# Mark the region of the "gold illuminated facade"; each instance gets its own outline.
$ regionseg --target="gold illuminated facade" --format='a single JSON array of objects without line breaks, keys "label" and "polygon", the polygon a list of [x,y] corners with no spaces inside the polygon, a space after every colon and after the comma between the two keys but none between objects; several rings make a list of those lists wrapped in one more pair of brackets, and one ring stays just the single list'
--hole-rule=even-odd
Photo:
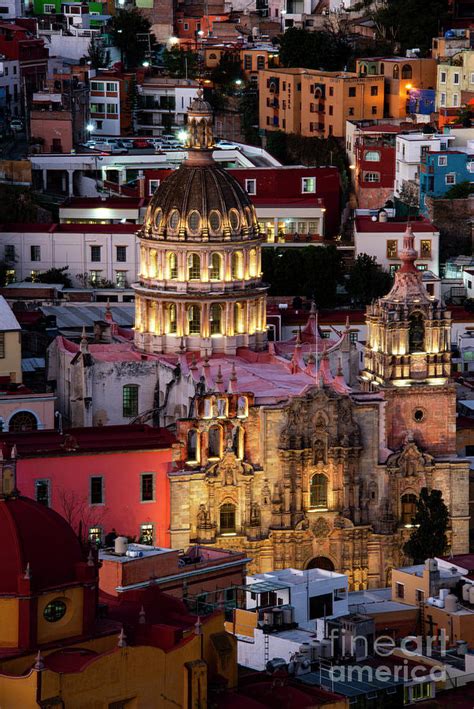
[{"label": "gold illuminated facade", "polygon": [[136,296],[135,343],[142,350],[159,353],[175,353],[181,348],[209,354],[216,352],[234,355],[238,347],[249,347],[255,350],[264,349],[266,342],[266,289],[261,283],[261,240],[255,209],[246,193],[235,179],[215,163],[212,157],[212,113],[209,105],[200,97],[192,103],[188,118],[188,158],[158,189],[151,201],[140,234],[140,266],[139,283],[135,285]]}]

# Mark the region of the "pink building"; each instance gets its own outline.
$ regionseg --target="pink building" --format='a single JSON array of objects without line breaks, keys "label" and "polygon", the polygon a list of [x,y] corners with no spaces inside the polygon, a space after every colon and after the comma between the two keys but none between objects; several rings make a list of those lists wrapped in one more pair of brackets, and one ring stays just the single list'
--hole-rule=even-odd
[{"label": "pink building", "polygon": [[145,425],[129,425],[71,429],[63,434],[57,431],[35,431],[3,434],[0,439],[4,458],[10,458],[14,445],[16,449],[17,485],[22,494],[46,505],[64,516],[74,529],[93,540],[103,540],[114,528],[118,534],[131,537],[143,543],[169,546],[169,516],[170,512],[168,475],[171,465],[174,437],[167,430],[152,428]]}]

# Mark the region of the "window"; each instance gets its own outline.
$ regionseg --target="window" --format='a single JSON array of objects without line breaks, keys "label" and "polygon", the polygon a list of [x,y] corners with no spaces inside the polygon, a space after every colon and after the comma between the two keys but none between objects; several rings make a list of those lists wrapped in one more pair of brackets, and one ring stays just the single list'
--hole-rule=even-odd
[{"label": "window", "polygon": [[378,96],[378,86],[371,86],[371,96]]},{"label": "window", "polygon": [[188,335],[200,335],[200,323],[201,317],[200,306],[196,305],[190,305],[187,312],[188,318]]},{"label": "window", "polygon": [[232,253],[231,260],[231,277],[234,279],[243,279],[243,256],[241,251],[237,251]]},{"label": "window", "polygon": [[102,271],[98,270],[92,270],[90,271],[89,272],[89,279],[91,284],[94,285],[98,283],[102,277]]},{"label": "window", "polygon": [[364,159],[365,161],[374,162],[379,162],[380,160],[380,153],[379,151],[371,150],[373,151],[369,150],[364,153]]},{"label": "window", "polygon": [[91,262],[100,262],[101,260],[101,246],[94,245],[96,246],[90,246],[91,256]]},{"label": "window", "polygon": [[244,452],[244,431],[242,427],[238,426],[233,429],[232,436],[232,449],[236,457],[242,459]]},{"label": "window", "polygon": [[215,235],[219,234],[221,230],[222,226],[222,220],[220,212],[218,210],[212,209],[209,215],[209,220],[208,220],[210,232]]},{"label": "window", "polygon": [[450,185],[454,185],[456,182],[456,174],[454,173],[447,173],[445,177],[445,184]]},{"label": "window", "polygon": [[424,598],[425,596],[424,591],[420,589],[416,589],[416,599],[417,603],[421,603],[424,602]]},{"label": "window", "polygon": [[220,533],[223,534],[235,533],[236,529],[235,510],[235,505],[230,503],[226,503],[221,506],[220,511]]},{"label": "window", "polygon": [[406,64],[402,67],[402,78],[403,80],[407,80],[412,79],[412,68],[410,65]]},{"label": "window", "polygon": [[213,303],[210,308],[210,335],[218,335],[222,334],[222,306],[217,303]]},{"label": "window", "polygon": [[329,113],[328,113],[331,117],[333,114],[333,107],[331,104],[329,107]]},{"label": "window", "polygon": [[454,85],[458,85],[459,83],[459,74],[460,73],[456,72],[453,75],[453,83]]},{"label": "window", "polygon": [[353,343],[357,343],[358,341],[358,331],[350,331],[350,342]]},{"label": "window", "polygon": [[355,97],[356,95],[356,87],[349,87],[348,92],[348,96],[351,97]]},{"label": "window", "polygon": [[140,493],[142,502],[154,501],[154,473],[142,473],[141,476],[141,488]]},{"label": "window", "polygon": [[404,494],[401,498],[401,520],[402,524],[407,525],[411,525],[415,516],[416,512],[417,502],[417,498],[415,494]]},{"label": "window", "polygon": [[391,259],[399,257],[398,256],[398,241],[396,240],[387,240],[386,247],[386,254],[387,258]]},{"label": "window", "polygon": [[378,111],[377,106],[373,106],[372,105],[371,110],[372,115],[376,115]]},{"label": "window", "polygon": [[446,166],[447,164],[447,156],[439,156],[438,159],[438,166]]},{"label": "window", "polygon": [[244,56],[244,67],[245,71],[250,71],[252,68],[252,59],[251,55],[247,55],[249,54],[245,55]]},{"label": "window", "polygon": [[211,260],[210,264],[209,275],[210,280],[221,280],[222,276],[222,259],[221,255],[217,253],[213,253],[211,256]]},{"label": "window", "polygon": [[160,185],[160,180],[158,179],[150,179],[149,182],[149,196],[152,196]]},{"label": "window", "polygon": [[302,178],[301,189],[302,193],[315,193],[316,191],[316,177],[304,177]]},{"label": "window", "polygon": [[330,86],[332,87],[329,87],[329,95],[330,97],[334,96],[334,87]]},{"label": "window", "polygon": [[107,102],[106,107],[107,114],[111,115],[115,115],[118,114],[118,105],[114,103],[108,103]]},{"label": "window", "polygon": [[45,479],[35,480],[35,498],[37,502],[44,505],[44,506],[49,507],[50,503],[50,481]]},{"label": "window", "polygon": [[33,245],[30,247],[31,261],[37,262],[41,260],[41,247],[39,246]]},{"label": "window", "polygon": [[140,536],[139,543],[142,544],[153,546],[154,540],[154,525],[151,523],[145,523],[140,525]]},{"label": "window", "polygon": [[117,83],[115,82],[107,82],[106,87],[106,91],[109,92],[116,92],[118,89]]},{"label": "window", "polygon": [[103,480],[102,476],[92,476],[90,479],[90,505],[99,505],[103,504]]},{"label": "window", "polygon": [[91,84],[91,91],[103,92],[104,90],[104,83],[102,82],[92,81]]},{"label": "window", "polygon": [[123,387],[122,399],[123,405],[123,417],[127,418],[136,417],[138,414],[138,402],[139,386],[134,384],[128,384]]},{"label": "window", "polygon": [[19,411],[10,418],[8,426],[10,431],[18,432],[22,431],[26,431],[37,430],[37,420],[36,416],[32,413],[27,411]]},{"label": "window", "polygon": [[243,314],[244,312],[242,304],[238,303],[234,303],[234,334],[244,333],[244,321]]},{"label": "window", "polygon": [[397,64],[395,64],[393,68],[393,78],[398,80],[399,78],[399,65]]},{"label": "window", "polygon": [[46,621],[53,623],[57,622],[63,618],[66,613],[67,609],[66,603],[60,599],[55,599],[47,604],[43,611],[43,615]]},{"label": "window", "polygon": [[265,67],[265,57],[260,55],[261,56],[257,56],[257,70],[259,71],[264,69]]},{"label": "window", "polygon": [[390,276],[393,278],[397,270],[399,270],[400,266],[400,264],[390,264],[389,269]]},{"label": "window", "polygon": [[115,278],[116,286],[119,288],[126,288],[127,286],[127,271],[117,270],[115,273]]},{"label": "window", "polygon": [[220,458],[221,454],[221,430],[219,426],[210,426],[208,433],[208,458]]},{"label": "window", "polygon": [[54,13],[55,11],[55,5],[53,4],[44,4],[43,7],[43,12],[46,14]]},{"label": "window", "polygon": [[173,280],[177,279],[178,275],[177,260],[177,255],[174,253],[168,253],[168,277]]},{"label": "window", "polygon": [[312,476],[310,487],[310,507],[315,508],[327,508],[328,500],[327,488],[328,486],[328,480],[326,476],[318,473]]},{"label": "window", "polygon": [[97,114],[101,114],[105,113],[105,104],[103,103],[97,103],[95,102],[90,104],[90,112],[94,114],[99,113]]},{"label": "window", "polygon": [[188,431],[187,438],[187,460],[193,462],[199,460],[198,454],[198,433],[196,429],[192,429]]},{"label": "window", "polygon": [[365,172],[364,171],[363,176],[364,181],[371,183],[378,183],[380,180],[380,173],[376,172]]},{"label": "window", "polygon": [[102,540],[103,530],[99,525],[94,527],[90,527],[88,531],[88,538],[90,543],[100,547]]},{"label": "window", "polygon": [[201,275],[200,270],[200,258],[198,254],[188,254],[188,280],[199,280]]},{"label": "window", "polygon": [[177,323],[176,308],[175,304],[171,303],[166,306],[166,332],[169,334],[175,334],[177,330]]},{"label": "window", "polygon": [[445,105],[446,107],[446,93],[442,92],[440,95],[440,106],[444,107]]},{"label": "window", "polygon": [[426,258],[430,259],[431,258],[432,248],[432,244],[431,240],[421,240],[420,245],[420,258]]},{"label": "window", "polygon": [[245,182],[245,189],[249,195],[255,195],[257,194],[256,185],[256,179],[246,179]]},{"label": "window", "polygon": [[16,259],[15,250],[15,246],[13,245],[5,245],[4,250],[4,257],[5,261],[10,262],[14,262]]},{"label": "window", "polygon": [[116,258],[117,262],[126,262],[126,257],[127,247],[125,246],[117,246],[116,249]]},{"label": "window", "polygon": [[419,683],[412,685],[412,701],[430,698],[432,695],[431,686],[431,682],[426,682],[422,683]]},{"label": "window", "polygon": [[331,593],[309,597],[309,619],[321,618],[332,615],[333,611],[333,596]]},{"label": "window", "polygon": [[397,582],[396,585],[396,597],[399,598],[403,599],[405,596],[405,585]]},{"label": "window", "polygon": [[459,95],[456,93],[454,93],[452,99],[453,103],[453,107],[455,107],[459,106]]},{"label": "window", "polygon": [[[446,83],[446,73],[445,71],[441,71],[440,74],[440,83]],[[472,74],[471,77],[473,76]]]}]

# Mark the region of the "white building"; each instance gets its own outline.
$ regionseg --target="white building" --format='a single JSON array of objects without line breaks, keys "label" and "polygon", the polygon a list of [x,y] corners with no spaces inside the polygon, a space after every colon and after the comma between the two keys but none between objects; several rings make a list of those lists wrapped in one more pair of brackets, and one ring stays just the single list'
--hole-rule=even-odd
[{"label": "white building", "polygon": [[191,103],[197,96],[198,82],[190,79],[176,79],[156,77],[147,79],[138,88],[138,103],[136,125],[137,131],[148,135],[159,136],[165,133],[173,132],[185,126],[188,108]]},{"label": "white building", "polygon": [[21,113],[21,95],[20,76],[19,61],[15,60],[9,60],[0,55],[0,106],[4,114],[8,116],[19,116]]},{"label": "white building", "polygon": [[[92,284],[106,280],[115,284],[119,287],[125,287],[136,279],[138,266],[138,247],[135,235],[137,228],[135,224],[96,224],[92,225],[78,224],[38,224],[31,226],[23,225],[0,233],[0,254],[11,267],[8,276],[9,280],[21,281],[53,268],[60,268],[67,266],[74,285]],[[85,273],[87,278],[80,278]]]},{"label": "white building", "polygon": [[25,3],[21,0],[5,0],[0,8],[0,19],[4,21],[5,20],[11,20],[20,17],[24,15]]},{"label": "white building", "polygon": [[[357,215],[355,220],[354,233],[355,258],[362,253],[376,258],[382,268],[392,273],[402,265],[399,255],[403,245],[403,237],[407,227],[407,222],[387,221],[386,213],[382,211],[378,218],[365,215]],[[411,226],[415,239],[415,248],[418,253],[417,268],[422,271],[431,272],[438,283],[439,267],[439,232],[433,224],[426,220],[416,220],[411,222]],[[436,291],[428,288],[429,292],[434,295],[438,295]]]},{"label": "white building", "polygon": [[398,135],[396,139],[396,156],[394,195],[400,197],[400,191],[405,181],[418,184],[419,178],[418,173],[422,154],[427,151],[438,151],[448,149],[455,139],[453,135],[447,134],[427,134],[421,133],[411,133],[404,135]]},{"label": "white building", "polygon": [[78,28],[73,24],[69,24],[67,32],[63,30],[44,29],[40,29],[38,35],[45,40],[45,44],[49,51],[50,57],[65,57],[77,61],[87,55],[92,38],[100,39],[100,30]]}]

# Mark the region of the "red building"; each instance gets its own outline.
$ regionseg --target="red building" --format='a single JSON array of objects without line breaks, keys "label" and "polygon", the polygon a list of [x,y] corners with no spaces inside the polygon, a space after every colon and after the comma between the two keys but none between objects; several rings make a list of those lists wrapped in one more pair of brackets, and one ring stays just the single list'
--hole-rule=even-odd
[{"label": "red building", "polygon": [[71,429],[63,435],[57,431],[39,431],[5,434],[1,437],[4,458],[10,457],[12,446],[16,447],[17,483],[23,494],[40,502],[64,516],[77,532],[81,529],[91,540],[102,539],[114,528],[119,534],[131,537],[146,543],[169,547],[169,488],[167,474],[171,466],[171,448],[175,438],[167,431],[142,425],[129,425]]},{"label": "red building", "polygon": [[48,57],[49,53],[43,39],[36,37],[36,25],[33,20],[18,20],[14,23],[0,22],[0,51],[7,59],[19,61],[21,86],[26,90],[28,96],[44,86],[47,74]]},{"label": "red building", "polygon": [[[180,45],[186,45],[192,47],[200,47],[200,43],[206,40],[207,37],[212,36],[214,23],[225,22],[229,20],[229,14],[216,14],[190,15],[191,8],[187,8],[185,13],[183,10],[178,10],[176,14],[176,35],[180,41]],[[197,34],[202,31],[202,34]]]}]

